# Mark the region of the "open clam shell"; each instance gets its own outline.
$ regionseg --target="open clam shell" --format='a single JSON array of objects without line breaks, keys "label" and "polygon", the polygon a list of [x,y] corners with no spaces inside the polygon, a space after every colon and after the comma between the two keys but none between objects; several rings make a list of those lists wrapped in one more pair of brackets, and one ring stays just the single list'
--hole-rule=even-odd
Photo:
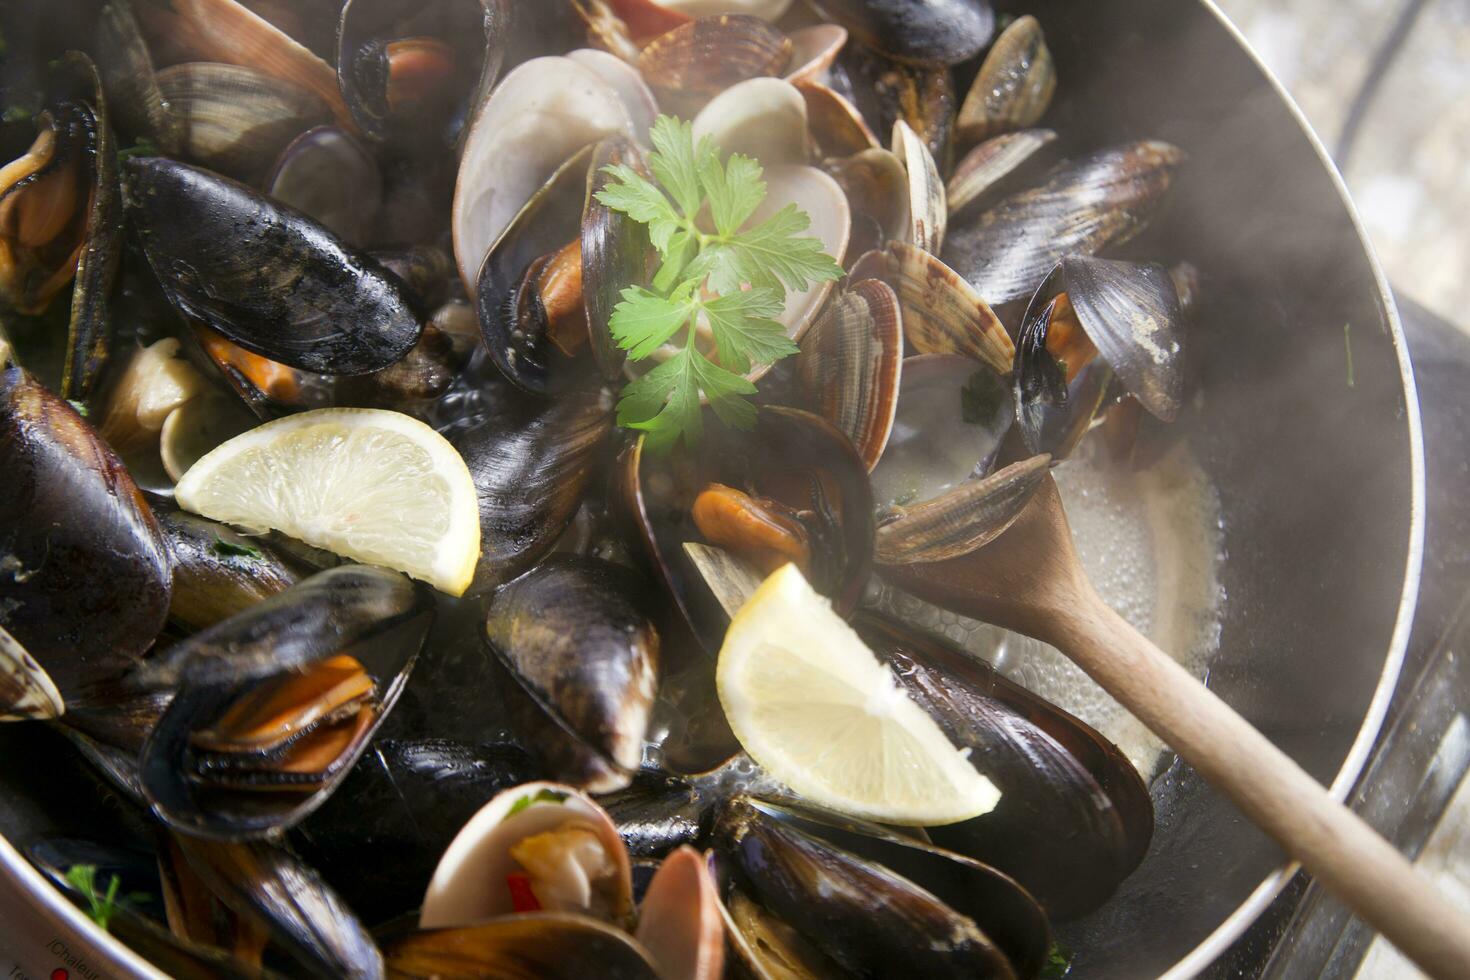
[{"label": "open clam shell", "polygon": [[615,132],[636,137],[634,121],[619,94],[592,70],[568,58],[553,56],[533,59],[508,72],[469,122],[452,205],[454,253],[466,291],[473,297],[485,256],[528,201],[581,148]]},{"label": "open clam shell", "polygon": [[[720,92],[694,117],[692,128],[695,143],[708,136],[725,154],[738,153],[755,158],[768,167],[806,164],[808,157],[808,120],[806,102],[798,89],[783,79],[761,77],[742,82]],[[770,196],[768,172],[768,201]]]},{"label": "open clam shell", "polygon": [[650,130],[658,114],[658,103],[653,93],[636,69],[626,62],[610,53],[592,48],[581,48],[569,52],[564,56],[592,71],[616,92],[629,114],[633,127],[633,135],[638,145],[648,145]]},{"label": "open clam shell", "polygon": [[910,231],[908,176],[900,160],[890,151],[879,148],[869,148],[845,158],[825,161],[823,165],[843,189],[855,214],[869,216],[879,228],[880,240],[874,243],[874,248],[882,248],[887,242],[904,239]]},{"label": "open clam shell", "polygon": [[1068,255],[1091,255],[1129,240],[1145,226],[1162,203],[1185,154],[1178,148],[1159,141],[1143,141],[1110,148],[1058,166],[1041,185],[1006,197],[977,218],[952,232],[943,253],[944,259],[996,309],[1028,300],[1060,259]]},{"label": "open clam shell", "polygon": [[403,689],[433,615],[428,592],[399,574],[367,566],[342,566],[315,575],[169,648],[167,656],[151,663],[141,682],[154,686],[177,684],[176,694],[143,746],[139,762],[142,784],[155,813],[169,825],[187,834],[219,840],[257,840],[297,823],[324,801],[362,752]]},{"label": "open clam shell", "polygon": [[744,15],[721,15],[700,18],[681,25],[650,41],[639,55],[637,69],[664,106],[690,112],[731,86],[752,78],[782,75],[791,59],[792,41],[763,19]]},{"label": "open clam shell", "polygon": [[[851,231],[851,209],[841,188],[830,176],[815,168],[807,166],[773,166],[766,169],[767,195],[751,216],[747,224],[754,227],[790,204],[811,217],[811,224],[804,234],[822,241],[823,250],[840,264],[845,256]],[[777,318],[791,339],[799,341],[822,308],[834,285],[830,280],[811,283],[802,291],[788,291],[782,313]]]},{"label": "open clam shell", "polygon": [[905,240],[936,256],[940,254],[944,242],[948,218],[948,207],[944,185],[932,154],[924,142],[907,122],[901,119],[894,123],[891,150],[903,165],[908,176],[910,228]]},{"label": "open clam shell", "polygon": [[898,300],[892,289],[881,281],[869,279],[857,282],[831,300],[805,336],[797,362],[797,372],[808,399],[819,406],[821,415],[849,437],[868,470],[872,470],[882,455],[894,423],[902,365],[903,335]]},{"label": "open clam shell", "polygon": [[908,506],[896,507],[885,515],[875,534],[875,560],[882,564],[939,561],[967,554],[992,541],[1011,526],[1025,508],[1049,469],[1051,458],[1043,454],[1007,466],[983,478],[964,482],[934,498]]},{"label": "open clam shell", "polygon": [[193,62],[170,66],[157,72],[157,83],[180,128],[183,155],[211,169],[245,181],[255,180],[268,168],[277,155],[296,135],[330,117],[328,108],[312,91],[253,68],[221,63]]},{"label": "open clam shell", "polygon": [[490,646],[526,698],[511,705],[527,740],[559,779],[593,792],[603,793],[627,787],[640,762],[650,711],[659,684],[659,635],[646,610],[637,580],[620,567],[596,558],[557,554],[502,588],[490,599],[485,628]]},{"label": "open clam shell", "polygon": [[797,84],[806,83],[821,84],[849,37],[846,29],[834,24],[815,24],[791,32],[792,51],[786,76],[787,80]]},{"label": "open clam shell", "polygon": [[959,112],[957,120],[957,136],[965,144],[978,142],[1004,132],[1034,126],[1046,112],[1056,88],[1055,66],[1038,21],[1032,15],[1024,15],[1013,21],[993,43]]},{"label": "open clam shell", "polygon": [[[420,928],[431,929],[465,926],[519,910],[507,876],[529,872],[511,852],[526,839],[571,828],[589,833],[600,849],[592,863],[598,874],[588,874],[589,863],[565,866],[557,891],[556,911],[564,913],[577,909],[620,926],[630,923],[633,910],[630,860],[613,821],[597,803],[573,787],[552,782],[531,782],[501,792],[482,807],[460,831],[443,854],[426,891],[419,918]],[[552,896],[531,886],[543,908]]]},{"label": "open clam shell", "polygon": [[724,932],[716,886],[705,859],[689,846],[683,846],[670,853],[661,863],[648,887],[639,911],[639,923],[634,937],[647,949],[664,980],[717,980],[723,975],[724,953]]},{"label": "open clam shell", "polygon": [[0,626],[0,721],[35,719],[45,720],[61,716],[65,710],[65,702],[49,676],[40,665],[8,631]]},{"label": "open clam shell", "polygon": [[949,209],[952,220],[972,207],[993,199],[1010,181],[1025,164],[1035,158],[1036,154],[1056,139],[1056,132],[1044,129],[1031,129],[995,136],[974,147],[959,163],[946,186]]},{"label": "open clam shell", "polygon": [[868,150],[880,148],[880,143],[855,105],[827,86],[810,80],[796,80],[794,84],[804,99],[810,132],[817,149],[823,158],[846,157]]}]

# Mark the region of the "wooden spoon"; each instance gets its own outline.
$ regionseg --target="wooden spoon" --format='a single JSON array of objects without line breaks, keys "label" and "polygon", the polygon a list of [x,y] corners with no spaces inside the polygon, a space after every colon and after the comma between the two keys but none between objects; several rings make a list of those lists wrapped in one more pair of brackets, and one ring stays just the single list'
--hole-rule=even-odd
[{"label": "wooden spoon", "polygon": [[1338,897],[1430,975],[1442,978],[1470,978],[1470,919],[1448,904],[1435,886],[1417,872],[1399,852],[1346,807],[1332,800],[1324,788],[1210,690],[1131,626],[1099,597],[1079,562],[1056,485],[1049,475],[1015,525],[977,552],[938,563],[881,566],[882,577],[952,611],[1031,636],[1058,648],[1170,746]]}]

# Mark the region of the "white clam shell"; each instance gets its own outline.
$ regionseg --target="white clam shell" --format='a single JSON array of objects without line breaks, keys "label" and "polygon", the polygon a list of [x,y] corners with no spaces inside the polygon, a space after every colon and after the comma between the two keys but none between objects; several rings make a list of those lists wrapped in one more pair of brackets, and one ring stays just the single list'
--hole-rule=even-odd
[{"label": "white clam shell", "polygon": [[473,297],[481,263],[491,247],[530,198],[570,156],[583,147],[616,131],[635,137],[635,122],[617,91],[593,70],[565,56],[534,58],[509,72],[479,109],[471,123],[461,159],[452,208],[454,254],[467,292]]},{"label": "white clam shell", "polygon": [[[443,854],[428,887],[420,913],[420,927],[424,929],[465,926],[515,911],[506,886],[506,876],[518,870],[509,849],[526,837],[551,831],[572,820],[592,826],[614,861],[619,879],[623,907],[613,911],[624,919],[631,911],[631,866],[627,851],[612,819],[591,798],[572,787],[552,782],[529,782],[497,794],[466,823]],[[544,791],[566,795],[560,802],[536,802],[511,815],[518,802]]]},{"label": "white clam shell", "polygon": [[694,18],[727,14],[738,14],[752,16],[774,22],[784,15],[793,0],[660,0],[659,6]]},{"label": "white clam shell", "polygon": [[836,24],[820,24],[794,30],[788,35],[793,45],[789,69],[785,77],[789,81],[806,81],[824,83],[832,65],[848,40],[848,31]]},{"label": "white clam shell", "polygon": [[708,135],[724,153],[739,153],[753,157],[768,167],[781,164],[803,164],[808,160],[806,103],[800,92],[787,81],[770,77],[759,77],[742,82],[730,87],[710,101],[696,116],[693,122],[693,135],[696,142]]},{"label": "white clam shell", "polygon": [[65,709],[63,698],[48,674],[24,647],[4,628],[0,626],[0,690],[6,697],[0,705],[0,721],[42,720],[60,717]]},{"label": "white clam shell", "polygon": [[[811,225],[802,235],[821,239],[825,252],[841,263],[845,256],[851,229],[851,210],[845,194],[833,178],[817,168],[802,165],[768,167],[765,173],[767,196],[748,222],[752,227],[791,203],[811,217]],[[778,318],[792,339],[799,340],[821,309],[833,287],[831,280],[812,284],[802,292],[788,292],[785,309]]]},{"label": "white clam shell", "polygon": [[572,50],[565,56],[595,73],[615,91],[627,110],[634,127],[634,138],[643,146],[649,145],[649,132],[658,114],[658,105],[655,97],[637,70],[628,63],[605,51],[589,48]]}]

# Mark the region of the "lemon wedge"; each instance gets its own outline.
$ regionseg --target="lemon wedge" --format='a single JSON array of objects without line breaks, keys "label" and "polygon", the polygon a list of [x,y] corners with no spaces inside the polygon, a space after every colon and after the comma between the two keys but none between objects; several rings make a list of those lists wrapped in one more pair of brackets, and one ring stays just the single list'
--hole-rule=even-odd
[{"label": "lemon wedge", "polygon": [[404,414],[385,410],[339,408],[304,412],[269,422],[224,442],[191,466],[175,487],[176,500],[182,508],[222,522],[284,532],[307,543],[362,562],[400,570],[451,595],[461,595],[471,582],[479,555],[480,529],[476,490],[468,468],[456,450],[432,428]]},{"label": "lemon wedge", "polygon": [[855,816],[890,824],[935,826],[975,817],[992,809],[1001,794],[945,736],[934,719],[907,696],[888,669],[791,564],[769,576],[732,619],[719,655],[716,678],[719,697],[735,735],[749,755],[775,778],[814,803]]}]

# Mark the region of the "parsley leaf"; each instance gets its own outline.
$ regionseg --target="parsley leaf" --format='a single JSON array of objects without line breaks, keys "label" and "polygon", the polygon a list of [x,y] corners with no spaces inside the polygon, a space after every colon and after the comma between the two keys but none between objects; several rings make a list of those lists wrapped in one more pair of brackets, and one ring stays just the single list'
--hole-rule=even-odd
[{"label": "parsley leaf", "polygon": [[264,556],[260,550],[252,546],[237,544],[217,537],[212,547],[214,554],[220,557],[236,557],[257,560],[262,560]]},{"label": "parsley leaf", "polygon": [[149,896],[144,893],[135,893],[122,897],[118,895],[122,879],[113,874],[105,891],[99,895],[96,882],[97,866],[89,864],[71,865],[64,877],[82,896],[87,903],[86,914],[104,931],[108,929],[110,921],[116,911],[132,903],[146,900]]},{"label": "parsley leaf", "polygon": [[523,796],[514,802],[506,815],[507,819],[538,803],[547,802],[556,803],[565,801],[568,797],[567,793],[547,789],[543,789],[532,795]]},{"label": "parsley leaf", "polygon": [[720,422],[739,429],[753,426],[757,410],[745,399],[757,389],[745,376],[756,365],[769,364],[798,352],[778,318],[784,309],[787,293],[841,277],[842,270],[816,237],[803,237],[811,219],[794,205],[785,206],[751,228],[746,228],[768,193],[759,162],[739,154],[724,156],[707,137],[695,144],[691,123],[661,115],[652,128],[648,167],[658,184],[628,165],[604,168],[613,179],[596,197],[601,203],[645,225],[662,260],[648,287],[629,283],[609,322],[613,338],[633,362],[657,357],[661,363],[625,387],[618,405],[618,424],[646,432],[648,446],[657,451],[670,448],[681,439],[692,446],[702,435],[701,400],[706,400]]},{"label": "parsley leaf", "polygon": [[1061,980],[1070,970],[1073,953],[1059,942],[1053,942],[1048,952],[1048,959],[1039,976],[1044,980]]}]

